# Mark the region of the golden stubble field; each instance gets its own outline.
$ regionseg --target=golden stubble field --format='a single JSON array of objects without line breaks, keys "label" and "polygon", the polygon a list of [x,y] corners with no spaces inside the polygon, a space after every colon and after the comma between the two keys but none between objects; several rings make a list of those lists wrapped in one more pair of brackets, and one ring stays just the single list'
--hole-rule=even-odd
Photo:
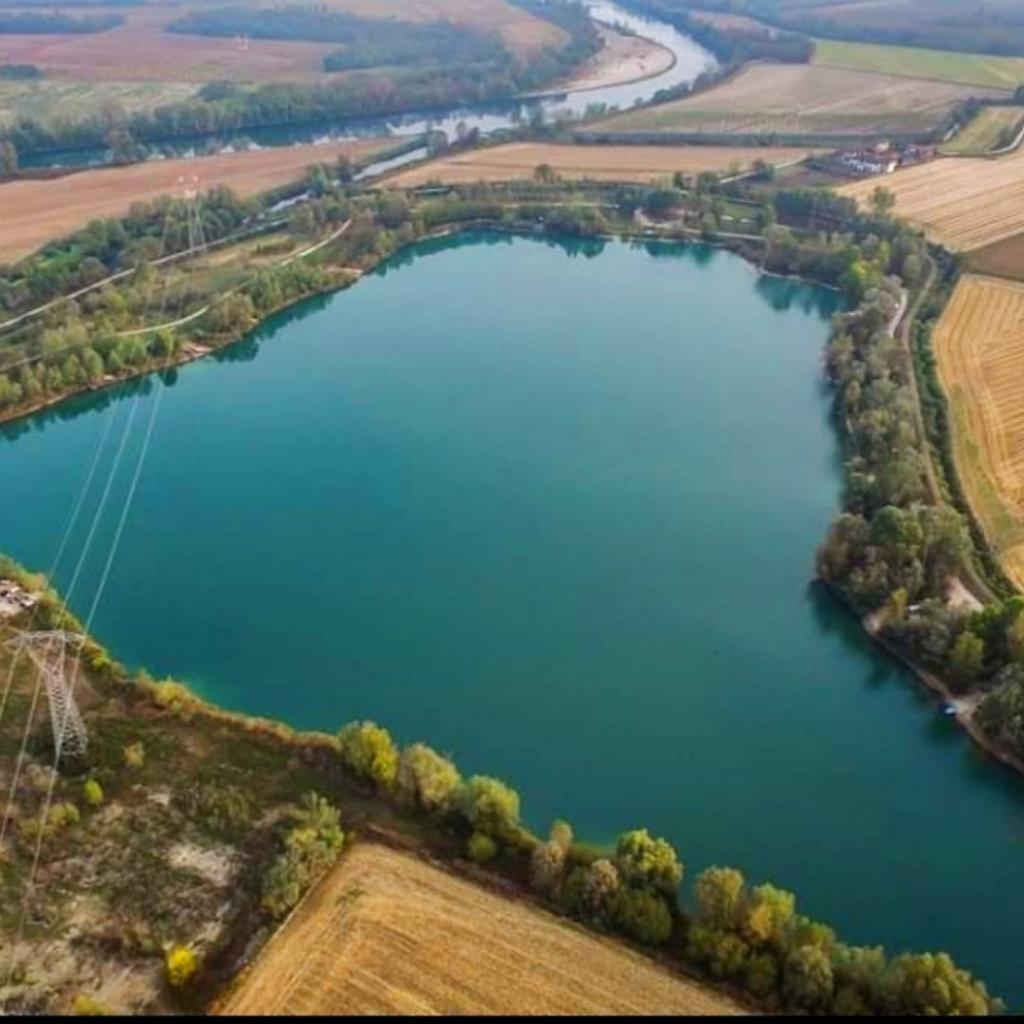
[{"label": "golden stubble field", "polygon": [[1024,586],[1024,283],[969,274],[962,277],[935,330],[933,340],[940,380],[949,402],[956,468],[969,502],[1006,573],[1020,586]]},{"label": "golden stubble field", "polygon": [[530,179],[539,165],[546,164],[564,179],[649,182],[680,172],[694,174],[704,171],[723,172],[733,168],[746,169],[757,159],[776,165],[799,161],[808,155],[809,150],[783,147],[583,145],[538,143],[510,143],[440,158],[397,173],[386,181],[389,187],[412,188],[434,181],[455,184]]},{"label": "golden stubble field", "polygon": [[744,1012],[727,998],[665,970],[622,945],[593,934],[530,905],[501,896],[404,853],[366,841],[354,848],[309,896],[215,1008],[222,1015],[458,1014],[462,1015],[523,1014],[714,1015]]},{"label": "golden stubble field", "polygon": [[54,179],[24,180],[0,184],[0,262],[12,262],[33,252],[44,244],[85,227],[91,219],[124,216],[134,202],[156,199],[163,195],[181,195],[185,179],[198,178],[198,188],[204,192],[218,185],[226,185],[245,198],[298,179],[311,163],[333,163],[342,152],[354,160],[364,160],[377,151],[394,146],[394,139],[370,139],[334,144],[282,147],[205,157],[148,162],[122,167],[96,168]]},{"label": "golden stubble field", "polygon": [[890,175],[865,179],[842,187],[837,191],[865,203],[876,187],[882,185],[896,197],[895,213],[922,227],[931,239],[956,250],[974,250],[1024,232],[1024,152],[1024,148],[997,159],[948,157],[898,171]]}]

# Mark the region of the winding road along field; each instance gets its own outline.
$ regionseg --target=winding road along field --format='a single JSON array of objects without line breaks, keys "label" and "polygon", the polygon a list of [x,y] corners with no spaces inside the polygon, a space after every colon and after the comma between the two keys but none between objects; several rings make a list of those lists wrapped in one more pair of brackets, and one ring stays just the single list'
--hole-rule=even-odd
[{"label": "winding road along field", "polygon": [[309,164],[334,162],[342,152],[354,160],[363,160],[378,151],[395,145],[395,139],[372,139],[337,144],[284,147],[206,157],[147,162],[123,167],[99,168],[51,179],[13,181],[0,185],[0,262],[12,262],[30,254],[45,244],[80,229],[93,219],[124,216],[133,203],[182,193],[182,179],[196,176],[201,192],[224,184],[245,198],[298,179]]},{"label": "winding road along field", "polygon": [[969,501],[1003,567],[1019,586],[1024,586],[1024,360],[1024,284],[969,274],[962,277],[933,334],[940,380],[948,397],[957,471]]},{"label": "winding road along field", "polygon": [[745,1012],[723,996],[661,968],[628,948],[517,900],[503,897],[427,864],[411,855],[365,841],[347,854],[275,936],[215,1011],[223,1015],[496,1014],[736,1015]]},{"label": "winding road along field", "polygon": [[865,203],[876,187],[882,185],[896,196],[895,212],[924,228],[931,239],[956,250],[974,250],[1024,232],[1024,148],[997,159],[973,158],[944,158],[901,170],[887,176],[864,179],[837,189],[841,193]]}]

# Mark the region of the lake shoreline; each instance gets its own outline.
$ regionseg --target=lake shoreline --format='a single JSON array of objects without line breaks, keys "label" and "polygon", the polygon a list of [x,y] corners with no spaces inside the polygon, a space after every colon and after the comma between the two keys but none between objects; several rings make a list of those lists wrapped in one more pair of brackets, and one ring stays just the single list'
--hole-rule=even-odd
[{"label": "lake shoreline", "polygon": [[[189,343],[176,355],[135,371],[84,386],[61,395],[47,398],[28,407],[0,415],[0,429],[42,412],[56,408],[66,401],[141,379],[151,374],[160,374],[197,361],[242,342],[271,318],[311,299],[333,295],[346,290],[374,271],[380,264],[421,243],[440,240],[476,230],[490,231],[525,238],[543,238],[545,233],[518,227],[510,227],[496,223],[467,221],[437,229],[411,241],[392,252],[376,258],[357,277],[349,273],[345,280],[334,281],[327,288],[286,301],[246,327],[244,331],[205,343]],[[861,628],[874,644],[907,669],[931,692],[956,708],[956,721],[978,748],[989,757],[1019,775],[1024,777],[1024,761],[1003,750],[987,736],[962,703],[936,675],[915,662],[897,647],[883,637],[867,616],[862,616],[841,592],[826,581],[818,579],[858,622]],[[717,240],[679,238],[665,235],[653,236],[637,233],[610,233],[593,236],[603,241],[644,242],[678,245],[700,244],[725,249],[744,259],[760,274],[777,279],[793,281],[839,291],[836,287],[797,275],[776,273],[762,269],[756,254],[740,239],[721,238]]]}]

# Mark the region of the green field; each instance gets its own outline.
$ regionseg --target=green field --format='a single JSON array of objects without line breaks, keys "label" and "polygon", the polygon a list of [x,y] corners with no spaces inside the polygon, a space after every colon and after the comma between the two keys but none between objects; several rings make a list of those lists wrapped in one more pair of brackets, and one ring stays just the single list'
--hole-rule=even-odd
[{"label": "green field", "polygon": [[0,129],[20,118],[31,118],[52,123],[79,119],[104,111],[122,110],[128,113],[186,100],[196,93],[198,85],[183,83],[149,82],[77,82],[66,80],[44,80],[27,82],[0,82]]},{"label": "green field", "polygon": [[1021,123],[1024,118],[1024,106],[984,107],[973,120],[948,143],[941,147],[943,154],[965,156],[982,156],[1007,144],[1008,138],[1020,130]]},{"label": "green field", "polygon": [[1011,90],[1024,83],[1024,57],[1006,57],[894,46],[843,42],[817,39],[813,63],[851,69]]}]

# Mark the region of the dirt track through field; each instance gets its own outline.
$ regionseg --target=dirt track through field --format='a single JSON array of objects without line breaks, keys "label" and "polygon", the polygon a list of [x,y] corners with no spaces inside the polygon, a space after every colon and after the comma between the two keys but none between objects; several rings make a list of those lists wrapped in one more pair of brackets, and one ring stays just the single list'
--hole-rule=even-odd
[{"label": "dirt track through field", "polygon": [[524,903],[504,897],[427,864],[412,855],[366,842],[350,851],[277,934],[215,1011],[223,1015],[368,1014],[623,1014],[719,1015],[744,1012],[722,995],[660,968],[635,952]]},{"label": "dirt track through field", "polygon": [[806,156],[809,150],[782,147],[634,146],[567,145],[535,143],[511,143],[449,156],[398,173],[388,180],[388,185],[403,188],[417,187],[434,180],[452,184],[530,179],[539,165],[547,164],[562,178],[646,182],[669,176],[678,171],[694,174],[704,171],[725,172],[735,163],[745,170],[757,159],[773,164],[796,162]]},{"label": "dirt track through field", "polygon": [[126,215],[132,203],[159,198],[163,195],[182,195],[181,177],[197,176],[202,192],[224,184],[244,198],[300,178],[307,166],[315,162],[332,163],[343,152],[353,159],[365,159],[374,152],[394,145],[394,139],[380,139],[328,145],[307,145],[197,158],[147,162],[126,167],[89,170],[55,179],[15,181],[0,185],[0,262],[14,262],[48,243],[82,228],[92,219]]},{"label": "dirt track through field", "polygon": [[933,335],[940,379],[949,401],[957,470],[971,506],[1008,575],[1024,587],[1024,359],[1024,284],[974,275],[963,276]]},{"label": "dirt track through field", "polygon": [[863,202],[868,201],[875,188],[880,185],[891,191],[896,199],[895,212],[924,228],[929,237],[953,249],[974,250],[1024,232],[1024,148],[997,159],[948,157],[898,171],[890,175],[870,178],[842,187],[839,192]]}]

